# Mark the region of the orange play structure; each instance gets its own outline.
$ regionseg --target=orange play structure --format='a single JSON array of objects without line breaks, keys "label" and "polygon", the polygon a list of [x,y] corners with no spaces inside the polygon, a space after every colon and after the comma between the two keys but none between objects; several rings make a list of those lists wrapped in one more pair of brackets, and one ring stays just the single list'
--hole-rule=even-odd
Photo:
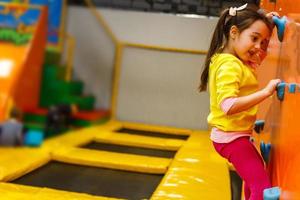
[{"label": "orange play structure", "polygon": [[[261,87],[265,86],[270,79],[279,78],[286,83],[284,98],[281,102],[275,95],[271,98],[261,104],[259,110],[258,119],[265,119],[265,127],[263,133],[256,136],[256,143],[258,146],[261,141],[270,142],[272,146],[271,153],[271,158],[268,167],[272,180],[272,185],[281,187],[281,194],[280,199],[289,200],[296,200],[300,199],[300,154],[297,152],[300,145],[300,139],[299,135],[300,129],[300,109],[299,105],[300,99],[300,54],[300,24],[298,24],[300,17],[300,5],[300,1],[286,1],[280,0],[273,3],[266,1],[261,2],[262,7],[270,10],[274,10],[288,17],[288,21],[285,29],[283,42],[279,42],[275,29],[269,48],[269,54],[258,71],[258,77]],[[296,89],[295,93],[289,91],[291,84],[296,84]]]},{"label": "orange play structure", "polygon": [[300,11],[300,1],[298,0],[261,0],[260,3],[260,7],[261,7],[267,10],[272,11],[276,11],[281,15],[286,15],[290,13],[296,13]]},{"label": "orange play structure", "polygon": [[[0,114],[0,122],[6,119],[11,106],[12,106],[12,102],[18,107],[23,110],[38,108],[41,73],[44,57],[44,53],[46,44],[47,12],[47,8],[34,8],[36,9],[40,9],[40,15],[30,42],[24,45],[17,46],[11,43],[3,41],[0,42]],[[22,9],[25,6],[19,5]]]}]

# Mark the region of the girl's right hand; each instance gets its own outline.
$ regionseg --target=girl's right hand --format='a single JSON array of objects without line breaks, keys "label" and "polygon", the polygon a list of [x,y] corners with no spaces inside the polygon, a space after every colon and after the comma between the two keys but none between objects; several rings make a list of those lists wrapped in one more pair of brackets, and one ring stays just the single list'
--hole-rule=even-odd
[{"label": "girl's right hand", "polygon": [[275,92],[275,91],[277,87],[277,85],[282,81],[279,79],[274,79],[270,80],[266,87],[263,89],[269,97],[270,96]]},{"label": "girl's right hand", "polygon": [[280,17],[279,13],[277,12],[272,11],[272,12],[267,13],[266,16],[268,18],[272,18],[274,16]]}]

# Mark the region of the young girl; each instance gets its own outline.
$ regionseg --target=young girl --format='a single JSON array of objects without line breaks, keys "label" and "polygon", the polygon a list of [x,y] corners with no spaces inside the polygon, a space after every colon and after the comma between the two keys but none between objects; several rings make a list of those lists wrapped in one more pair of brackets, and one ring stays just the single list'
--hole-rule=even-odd
[{"label": "young girl", "polygon": [[259,10],[246,4],[238,8],[233,8],[225,9],[220,17],[214,32],[201,77],[200,91],[205,91],[208,83],[210,95],[210,113],[208,117],[208,123],[212,126],[211,139],[217,152],[233,164],[237,172],[244,181],[245,185],[245,200],[263,200],[263,189],[272,187],[262,159],[255,147],[249,140],[256,117],[257,109],[257,104],[273,94],[280,79],[271,80],[265,88],[258,90],[258,84],[255,69],[260,63],[265,56],[270,36],[272,32],[272,25],[268,17]]}]

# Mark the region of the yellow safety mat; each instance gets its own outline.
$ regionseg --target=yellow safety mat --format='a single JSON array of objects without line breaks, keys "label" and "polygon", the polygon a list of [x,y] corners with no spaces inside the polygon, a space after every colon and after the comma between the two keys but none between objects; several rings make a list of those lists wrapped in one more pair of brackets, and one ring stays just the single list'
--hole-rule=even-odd
[{"label": "yellow safety mat", "polygon": [[14,184],[8,183],[0,183],[0,200],[113,200],[117,198],[112,198],[96,196],[80,193],[70,192],[52,189],[28,186]]},{"label": "yellow safety mat", "polygon": [[17,178],[43,165],[47,163],[51,158],[49,152],[45,151],[42,149],[27,148],[23,147],[18,147],[20,148],[0,148],[0,181],[9,181]]},{"label": "yellow safety mat", "polygon": [[227,200],[231,199],[230,184],[229,172],[226,160],[222,158],[215,152],[209,139],[209,136],[207,132],[194,132],[178,152],[167,173],[151,198],[152,200],[161,199],[197,199],[214,200],[218,199]]},{"label": "yellow safety mat", "polygon": [[123,133],[112,133],[111,131],[111,134],[100,134],[95,136],[94,141],[99,142],[101,142],[113,144],[125,145],[139,147],[149,148],[165,150],[178,150],[182,145],[185,141],[184,140],[176,139],[169,139],[154,137],[142,136]]},{"label": "yellow safety mat", "polygon": [[66,147],[53,152],[52,156],[54,160],[64,162],[76,164],[92,166],[101,167],[131,171],[147,173],[162,174],[166,172],[169,165],[172,159],[154,157],[137,155],[128,154],[111,152],[106,151],[94,150],[72,147]]}]

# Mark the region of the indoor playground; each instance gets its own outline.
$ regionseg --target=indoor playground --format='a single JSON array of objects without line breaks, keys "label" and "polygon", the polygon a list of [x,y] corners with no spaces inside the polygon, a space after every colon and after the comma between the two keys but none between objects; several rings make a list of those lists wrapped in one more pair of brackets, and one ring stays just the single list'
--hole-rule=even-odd
[{"label": "indoor playground", "polygon": [[[157,200],[164,199],[199,200],[243,200],[243,183],[232,165],[216,152],[209,137],[211,127],[206,123],[209,110],[209,92],[198,92],[199,77],[209,46],[211,36],[222,8],[254,3],[264,10],[278,12],[281,17],[273,16],[275,27],[269,44],[267,57],[258,68],[257,76],[261,87],[265,86],[270,79],[278,78],[282,80],[273,96],[259,105],[257,120],[253,126],[253,142],[264,160],[272,182],[272,188],[264,190],[264,200],[300,200],[300,156],[297,151],[300,140],[298,134],[299,107],[297,103],[300,98],[300,31],[300,1],[284,0],[238,1],[202,0],[0,0],[0,200],[48,200],[145,199]],[[7,126],[19,127],[15,133],[7,133]]]}]

